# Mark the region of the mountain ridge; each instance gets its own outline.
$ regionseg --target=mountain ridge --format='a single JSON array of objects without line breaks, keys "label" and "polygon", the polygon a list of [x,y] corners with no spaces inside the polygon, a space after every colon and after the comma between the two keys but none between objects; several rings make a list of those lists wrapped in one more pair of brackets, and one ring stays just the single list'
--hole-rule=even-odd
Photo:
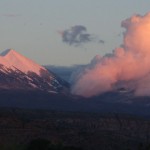
[{"label": "mountain ridge", "polygon": [[50,73],[47,69],[31,60],[20,54],[19,53],[12,49],[7,49],[0,54],[0,89],[15,89],[34,90],[40,90],[48,92],[54,92],[56,93],[68,88],[63,84],[64,82],[59,79],[58,81],[57,78],[59,78],[52,73],[53,72]]}]

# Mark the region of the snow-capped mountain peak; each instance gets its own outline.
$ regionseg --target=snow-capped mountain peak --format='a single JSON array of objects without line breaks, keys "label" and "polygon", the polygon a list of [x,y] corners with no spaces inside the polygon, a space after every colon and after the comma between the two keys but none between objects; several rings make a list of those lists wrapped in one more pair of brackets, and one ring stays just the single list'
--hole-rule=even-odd
[{"label": "snow-capped mountain peak", "polygon": [[41,70],[46,70],[45,68],[41,66],[29,59],[20,54],[14,50],[12,49],[8,49],[4,51],[0,54],[0,64],[6,66],[4,67],[12,68],[10,69],[15,70],[16,68],[25,73],[30,72],[28,71],[32,71],[39,75],[40,75],[40,70],[43,69]]},{"label": "snow-capped mountain peak", "polygon": [[0,54],[0,90],[3,89],[16,89],[31,90],[36,89],[49,92],[55,92],[61,91],[67,88],[66,86],[66,82],[62,80],[58,77],[52,73],[51,73],[46,69],[40,65],[22,55],[12,49],[7,49]]}]

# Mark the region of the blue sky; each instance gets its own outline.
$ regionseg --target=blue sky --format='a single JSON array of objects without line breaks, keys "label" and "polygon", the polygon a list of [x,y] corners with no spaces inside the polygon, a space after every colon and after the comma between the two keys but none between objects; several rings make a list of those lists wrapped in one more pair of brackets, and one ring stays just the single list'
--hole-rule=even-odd
[{"label": "blue sky", "polygon": [[[123,30],[120,25],[121,21],[135,14],[139,14],[143,15],[150,11],[150,1],[124,0],[125,1],[117,0],[0,0],[0,52],[8,48],[12,48],[42,65],[50,64],[51,65],[63,65],[84,64],[89,63],[94,56],[98,54],[103,55],[111,51],[122,43],[122,34]],[[69,45],[62,41],[62,36],[58,33],[71,28],[70,27],[78,25],[81,25],[87,28],[87,33],[95,36],[104,41],[104,43],[100,43],[95,41],[84,43],[79,46]]]}]

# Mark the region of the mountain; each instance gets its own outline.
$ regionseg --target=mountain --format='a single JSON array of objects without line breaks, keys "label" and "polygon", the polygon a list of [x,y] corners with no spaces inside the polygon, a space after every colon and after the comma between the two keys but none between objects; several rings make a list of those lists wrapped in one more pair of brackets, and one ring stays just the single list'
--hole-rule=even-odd
[{"label": "mountain", "polygon": [[53,74],[51,71],[51,74],[48,70],[29,59],[18,53],[14,50],[12,49],[8,49],[6,50],[0,54],[0,90],[37,90],[49,92],[54,93],[68,91],[69,87],[69,84],[63,80]]},{"label": "mountain", "polygon": [[104,93],[103,94],[88,98],[80,97],[82,96],[71,95],[69,91],[69,83],[65,81],[58,76],[54,73],[48,70],[29,59],[18,53],[15,50],[9,49],[0,54],[0,107],[13,107],[37,109],[63,110],[66,111],[83,111],[87,112],[116,113],[136,114],[141,115],[146,115],[150,116],[150,97],[138,97],[134,96],[133,91],[123,88],[116,89],[112,91]]},{"label": "mountain", "polygon": [[43,67],[45,67],[45,68],[54,72],[63,79],[68,82],[70,83],[74,82],[70,79],[72,79],[72,75],[77,73],[78,72],[83,69],[83,67],[87,66],[85,65],[80,65],[66,66],[59,66],[51,65],[47,65]]}]

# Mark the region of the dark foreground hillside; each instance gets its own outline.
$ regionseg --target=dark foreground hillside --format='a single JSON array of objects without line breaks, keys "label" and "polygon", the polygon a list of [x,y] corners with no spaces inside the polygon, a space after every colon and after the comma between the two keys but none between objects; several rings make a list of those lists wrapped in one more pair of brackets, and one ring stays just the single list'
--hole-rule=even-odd
[{"label": "dark foreground hillside", "polygon": [[80,149],[87,150],[148,150],[150,147],[150,120],[145,118],[138,118],[134,116],[121,115],[115,114],[102,114],[94,113],[66,112],[54,111],[23,109],[11,108],[0,108],[0,150],[49,150],[72,150],[76,150]]}]

